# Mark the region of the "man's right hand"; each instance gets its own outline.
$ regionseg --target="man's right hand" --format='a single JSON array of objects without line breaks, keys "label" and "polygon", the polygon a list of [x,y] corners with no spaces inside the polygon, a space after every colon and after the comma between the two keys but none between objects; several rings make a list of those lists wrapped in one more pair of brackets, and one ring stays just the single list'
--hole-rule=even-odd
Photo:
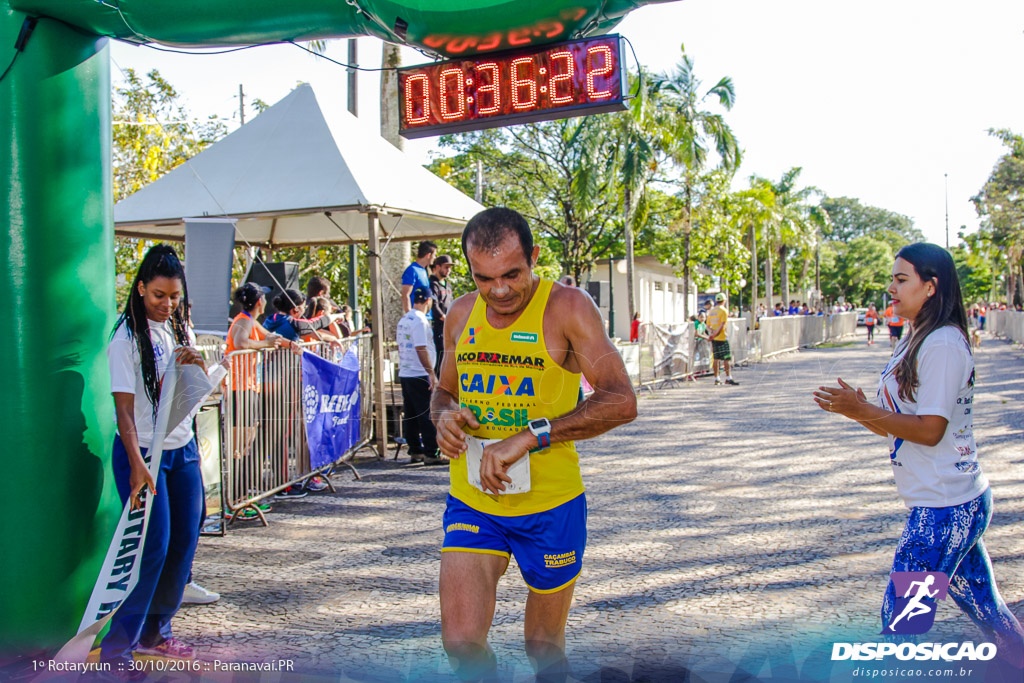
[{"label": "man's right hand", "polygon": [[458,410],[448,410],[441,412],[435,422],[437,433],[437,442],[442,453],[452,459],[458,459],[466,450],[466,434],[462,429],[467,426],[472,429],[477,429],[480,425],[474,413],[467,407],[463,407]]}]

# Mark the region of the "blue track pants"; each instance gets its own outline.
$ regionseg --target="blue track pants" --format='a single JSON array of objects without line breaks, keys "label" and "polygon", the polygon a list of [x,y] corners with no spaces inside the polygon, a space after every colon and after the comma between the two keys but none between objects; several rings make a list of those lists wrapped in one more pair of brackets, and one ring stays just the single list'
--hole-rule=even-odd
[{"label": "blue track pants", "polygon": [[[163,451],[159,473],[156,483],[156,496],[149,496],[148,504],[152,506],[140,567],[138,583],[112,617],[109,631],[101,646],[101,660],[106,661],[129,658],[135,647],[141,642],[147,646],[153,646],[172,636],[171,621],[180,606],[184,588],[189,579],[204,507],[204,499],[197,443],[194,438],[183,448]],[[115,436],[112,465],[116,485],[122,501],[127,503],[130,493],[130,467],[126,450],[119,436]]]},{"label": "blue track pants", "polygon": [[[1024,654],[1024,631],[999,594],[993,575],[991,562],[982,538],[992,515],[992,496],[990,489],[975,499],[960,505],[941,508],[916,507],[912,509],[897,547],[892,567],[892,572],[908,572],[941,571],[950,577],[949,596],[974,622],[991,642],[995,642],[1001,654],[1011,661],[1019,660]],[[895,604],[895,588],[890,580],[885,595],[881,613],[883,627],[891,623]],[[925,597],[924,602],[934,608],[934,601]]]}]

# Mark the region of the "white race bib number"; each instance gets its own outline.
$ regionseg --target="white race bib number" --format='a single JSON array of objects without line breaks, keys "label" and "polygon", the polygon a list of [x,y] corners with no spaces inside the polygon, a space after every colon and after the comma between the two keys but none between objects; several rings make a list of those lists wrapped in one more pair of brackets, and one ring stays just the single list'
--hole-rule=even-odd
[{"label": "white race bib number", "polygon": [[[483,450],[488,444],[497,443],[501,439],[486,440],[471,436],[467,436],[467,450],[466,454],[467,462],[467,475],[469,483],[479,490],[488,493],[482,486],[480,472]],[[505,482],[505,490],[498,493],[501,495],[506,495],[524,493],[530,491],[531,487],[530,468],[530,457],[528,453],[506,470],[512,483]]]}]

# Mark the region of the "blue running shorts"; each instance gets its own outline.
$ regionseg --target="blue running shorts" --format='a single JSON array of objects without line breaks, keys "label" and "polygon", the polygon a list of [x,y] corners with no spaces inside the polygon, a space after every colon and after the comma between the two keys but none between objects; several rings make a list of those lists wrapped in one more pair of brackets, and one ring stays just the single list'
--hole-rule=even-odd
[{"label": "blue running shorts", "polygon": [[443,519],[444,537],[442,552],[462,552],[492,554],[507,557],[514,556],[519,564],[524,581],[531,590],[538,593],[554,593],[572,584],[580,574],[586,542],[587,505],[584,493],[550,510],[519,516],[498,516],[479,512],[449,494]]}]

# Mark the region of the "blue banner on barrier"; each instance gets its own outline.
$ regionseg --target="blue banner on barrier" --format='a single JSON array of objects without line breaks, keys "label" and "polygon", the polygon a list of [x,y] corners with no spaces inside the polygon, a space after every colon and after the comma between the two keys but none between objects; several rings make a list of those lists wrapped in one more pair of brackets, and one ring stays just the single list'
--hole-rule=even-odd
[{"label": "blue banner on barrier", "polygon": [[359,442],[360,431],[360,384],[357,345],[353,344],[339,364],[328,361],[308,352],[302,355],[303,397],[303,411],[312,469],[316,469],[336,461]]}]

